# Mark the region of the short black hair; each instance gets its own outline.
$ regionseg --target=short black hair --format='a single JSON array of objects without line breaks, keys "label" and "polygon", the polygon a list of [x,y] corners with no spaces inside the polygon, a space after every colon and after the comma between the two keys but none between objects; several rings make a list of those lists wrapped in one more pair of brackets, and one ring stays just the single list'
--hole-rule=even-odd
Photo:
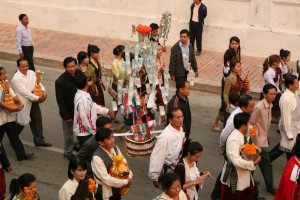
[{"label": "short black hair", "polygon": [[23,20],[24,17],[28,15],[22,13],[22,14],[19,15],[19,21]]},{"label": "short black hair", "polygon": [[158,179],[158,180],[161,184],[161,187],[164,192],[170,189],[171,185],[176,181],[180,181],[180,177],[175,173],[164,173],[166,174],[161,174]]},{"label": "short black hair", "polygon": [[230,93],[229,96],[229,102],[233,105],[234,105],[239,102],[240,98],[240,95],[236,93]]},{"label": "short black hair", "polygon": [[188,30],[186,29],[184,29],[180,31],[180,35],[184,34],[185,33],[188,35],[186,36],[190,36],[190,34]]},{"label": "short black hair", "polygon": [[113,133],[110,129],[101,127],[96,129],[98,130],[97,131],[95,135],[95,138],[97,142],[100,141],[102,141],[103,143],[104,140],[110,138]]},{"label": "short black hair", "polygon": [[181,79],[177,81],[176,82],[176,88],[178,92],[180,90],[178,89],[185,88],[187,82],[188,84],[189,82],[187,80]]},{"label": "short black hair", "polygon": [[88,57],[88,56],[87,52],[81,51],[79,52],[78,52],[77,56],[77,60],[79,64],[83,62],[84,59]]},{"label": "short black hair", "polygon": [[24,58],[19,58],[17,61],[17,66],[20,67],[20,63],[26,61],[28,62],[28,60]]},{"label": "short black hair", "polygon": [[253,98],[249,95],[243,95],[242,97],[241,95],[238,106],[241,108],[243,107],[246,108],[248,106],[249,102],[253,100]]},{"label": "short black hair", "polygon": [[287,88],[290,86],[288,85],[293,85],[294,84],[294,80],[297,79],[298,79],[297,76],[291,74],[287,74],[285,77],[285,87]]},{"label": "short black hair", "polygon": [[101,116],[97,118],[96,122],[96,126],[97,128],[101,128],[102,126],[102,128],[107,124],[112,123],[112,120],[110,118],[103,116]]},{"label": "short black hair", "polygon": [[78,73],[77,77],[76,75],[75,78],[75,82],[77,86],[78,89],[83,89],[85,88],[87,83],[87,79],[86,75],[82,73]]},{"label": "short black hair", "polygon": [[71,171],[75,171],[78,167],[82,167],[85,170],[87,170],[87,164],[85,160],[81,160],[75,157],[71,159],[70,160],[68,168],[68,178],[72,180],[73,180],[74,175],[73,175]]},{"label": "short black hair", "polygon": [[150,26],[152,30],[151,31],[159,29],[159,28],[158,24],[154,23],[151,23]]},{"label": "short black hair", "polygon": [[77,66],[77,60],[73,57],[66,57],[63,62],[64,69],[65,68],[66,68],[68,64],[74,61]]},{"label": "short black hair", "polygon": [[268,94],[269,90],[271,89],[275,89],[277,92],[277,88],[272,84],[266,84],[263,88],[263,92],[264,94]]},{"label": "short black hair", "polygon": [[234,116],[234,125],[235,129],[239,129],[242,125],[247,125],[250,119],[251,115],[249,113],[243,112],[241,113],[239,113]]},{"label": "short black hair", "polygon": [[179,108],[173,108],[167,111],[167,118],[169,119],[173,119],[174,115],[173,117],[173,113],[179,110],[181,111],[181,109]]}]

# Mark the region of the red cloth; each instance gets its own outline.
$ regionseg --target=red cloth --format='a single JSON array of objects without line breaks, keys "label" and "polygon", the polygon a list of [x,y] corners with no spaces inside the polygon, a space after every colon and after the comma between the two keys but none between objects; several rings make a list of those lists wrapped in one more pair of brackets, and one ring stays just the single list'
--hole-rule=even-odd
[{"label": "red cloth", "polygon": [[[296,182],[300,172],[300,164],[295,158],[295,156],[291,157],[293,158],[290,158],[286,165],[285,169],[278,187],[276,193],[274,200],[295,200],[296,198],[298,186],[297,182]],[[298,199],[300,199],[300,194],[298,190]]]},{"label": "red cloth", "polygon": [[0,168],[0,199],[1,199],[3,200],[5,196],[6,188],[5,176],[5,172],[4,172],[3,168]]},{"label": "red cloth", "polygon": [[234,193],[232,193],[231,188],[226,185],[222,184],[221,200],[253,200],[254,198],[254,187],[252,185],[248,188],[242,191],[237,191]]}]

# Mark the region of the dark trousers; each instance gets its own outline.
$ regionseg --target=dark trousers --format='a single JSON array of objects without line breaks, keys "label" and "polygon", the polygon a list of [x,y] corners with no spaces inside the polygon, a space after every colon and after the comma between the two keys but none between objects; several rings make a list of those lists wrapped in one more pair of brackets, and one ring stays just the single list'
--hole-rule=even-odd
[{"label": "dark trousers", "polygon": [[279,143],[273,147],[271,151],[269,151],[269,157],[270,163],[271,163],[284,153],[283,151],[279,149],[280,145],[280,143]]},{"label": "dark trousers", "polygon": [[34,63],[33,58],[34,49],[33,46],[22,46],[22,50],[23,52],[24,58],[28,61],[29,67],[30,70],[35,71]]},{"label": "dark trousers", "polygon": [[222,183],[222,191],[221,200],[253,200],[254,198],[254,187],[252,185],[248,188],[247,188],[242,191],[237,191],[234,193],[233,194],[231,190],[227,185],[223,185]]},{"label": "dark trousers", "polygon": [[[34,139],[34,144],[37,145],[44,142],[43,131],[42,118],[41,111],[39,105],[40,104],[36,102],[32,102],[32,104],[30,114],[31,121],[30,122],[30,126]],[[23,126],[19,124],[19,134],[24,128],[24,126]]]},{"label": "dark trousers", "polygon": [[193,48],[194,48],[194,43],[196,39],[197,52],[201,52],[202,50],[202,41],[203,25],[201,23],[197,22],[190,22],[190,42]]},{"label": "dark trousers", "polygon": [[13,148],[17,157],[19,158],[23,156],[25,153],[24,147],[22,142],[19,137],[19,133],[20,133],[18,130],[18,126],[14,120],[13,122],[9,122],[4,124],[0,126],[0,142],[2,142],[4,135],[5,131],[6,133],[11,145]]},{"label": "dark trousers", "polygon": [[270,160],[269,155],[265,148],[261,148],[262,150],[260,154],[261,157],[261,161],[258,163],[262,173],[265,183],[267,190],[268,191],[272,191],[274,187],[273,178],[273,169]]},{"label": "dark trousers", "polygon": [[214,188],[212,192],[211,197],[213,200],[218,199],[220,199],[222,189],[221,176],[222,172],[221,174],[220,172],[216,180]]},{"label": "dark trousers", "polygon": [[[113,194],[113,196],[108,199],[110,200],[121,200],[121,195],[119,194]],[[95,197],[96,199],[97,200],[103,200],[102,195],[102,193],[96,193]]]},{"label": "dark trousers", "polygon": [[93,135],[88,135],[86,136],[77,136],[77,139],[79,143],[81,149],[82,145]]}]

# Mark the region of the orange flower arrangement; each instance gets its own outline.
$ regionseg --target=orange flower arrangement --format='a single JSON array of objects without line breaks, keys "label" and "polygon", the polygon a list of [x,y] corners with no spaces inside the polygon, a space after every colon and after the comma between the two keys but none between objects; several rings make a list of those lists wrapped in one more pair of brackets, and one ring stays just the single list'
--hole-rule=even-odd
[{"label": "orange flower arrangement", "polygon": [[142,25],[141,24],[137,26],[136,31],[139,33],[143,34],[147,34],[151,33],[152,29],[150,26]]},{"label": "orange flower arrangement", "polygon": [[255,136],[257,128],[256,125],[254,125],[250,133],[250,137],[249,142],[247,142],[244,146],[242,150],[243,153],[251,155],[255,155],[257,153],[256,150],[255,144],[252,141],[252,137]]},{"label": "orange flower arrangement", "polygon": [[25,195],[25,199],[23,200],[34,200],[38,198],[35,198],[36,194],[36,188],[29,189],[28,187],[24,187],[23,190]]},{"label": "orange flower arrangement", "polygon": [[96,183],[95,180],[94,180],[91,178],[89,178],[88,181],[88,189],[91,194],[92,192],[92,199],[95,200],[97,199],[94,197]]},{"label": "orange flower arrangement", "polygon": [[[10,85],[8,81],[9,80],[2,80],[4,81],[0,81],[0,83],[2,87],[5,94],[4,101],[7,104],[11,107],[15,107],[17,106],[12,97],[10,93]],[[10,112],[8,110],[4,109],[6,112]]]},{"label": "orange flower arrangement", "polygon": [[249,70],[248,73],[243,81],[243,86],[244,90],[247,90],[245,91],[250,90],[250,80],[248,76],[249,74]]}]

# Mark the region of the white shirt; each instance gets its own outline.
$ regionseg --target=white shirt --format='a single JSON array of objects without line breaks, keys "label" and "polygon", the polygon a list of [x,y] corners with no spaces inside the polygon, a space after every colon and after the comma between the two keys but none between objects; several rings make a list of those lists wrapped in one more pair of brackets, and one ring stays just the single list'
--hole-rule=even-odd
[{"label": "white shirt", "polygon": [[199,10],[201,3],[199,5],[195,4],[194,5],[193,12],[192,21],[195,22],[199,22],[199,15],[198,17]]},{"label": "white shirt", "polygon": [[288,69],[289,69],[287,64],[283,65],[281,64],[283,63],[280,63],[280,67],[282,71],[282,74],[287,74],[288,73]]},{"label": "white shirt", "polygon": [[[23,109],[17,113],[17,122],[22,125],[24,126],[30,122],[30,113],[32,102],[37,102],[39,98],[39,97],[35,95],[32,93],[35,87],[36,83],[36,76],[34,71],[30,70],[28,70],[26,75],[25,75],[18,70],[14,75],[12,81],[15,91],[16,94],[24,105]],[[44,87],[41,82],[40,85],[43,91],[45,91],[45,87]]]},{"label": "white shirt", "polygon": [[19,52],[20,54],[22,51],[22,46],[31,46],[33,45],[31,31],[30,26],[29,28],[28,24],[26,28],[23,24],[20,24],[16,30],[16,41],[17,49]]},{"label": "white shirt", "polygon": [[[119,188],[128,184],[128,180],[126,179],[118,179],[113,177],[109,174],[107,169],[102,159],[98,156],[93,156],[91,163],[93,173],[95,174],[97,178],[95,179],[97,183],[97,187],[101,187],[102,185],[103,200],[107,200],[113,195],[111,187]],[[116,155],[115,149],[111,149],[110,153],[101,147],[98,148],[102,148],[108,155],[112,160],[115,154]],[[130,171],[129,177],[132,178],[133,176],[132,172]],[[118,147],[117,148],[118,152],[119,150],[119,155],[123,155],[122,154]],[[127,162],[125,158],[124,157],[123,160],[126,164]],[[100,178],[101,182],[97,179]]]},{"label": "white shirt", "polygon": [[299,98],[299,97],[288,89],[286,89],[284,93],[282,95],[279,101],[279,105],[281,112],[281,118],[279,124],[279,129],[282,133],[283,131],[289,139],[293,138],[292,129],[291,131],[292,114],[295,110],[297,105],[297,98]]},{"label": "white shirt", "polygon": [[[238,177],[237,185],[237,189],[238,191],[242,191],[247,188],[250,187],[250,180],[254,186],[254,184],[252,176],[251,171],[254,171],[256,168],[253,162],[254,161],[248,161],[242,158],[240,154],[240,149],[244,144],[244,135],[236,129],[230,134],[230,135],[227,140],[226,145],[226,154],[230,162],[231,161],[232,162],[236,169]],[[227,162],[225,161],[222,172],[221,178],[221,182],[226,185],[230,187],[230,175],[225,183],[224,181],[223,183],[223,178],[226,168],[226,166]]]},{"label": "white shirt", "polygon": [[267,71],[264,74],[265,85],[266,84],[270,84],[274,85],[277,89],[277,93],[278,93],[282,90],[279,89],[279,84],[280,78],[278,74],[278,78],[277,82],[273,82],[275,81],[273,80],[276,76],[276,72],[273,68],[269,67]]},{"label": "white shirt", "polygon": [[150,157],[149,176],[152,180],[157,181],[163,169],[163,165],[166,164],[166,165],[175,167],[179,161],[183,145],[185,141],[185,134],[182,129],[179,131],[174,128],[169,124],[157,138],[157,141],[153,150]]},{"label": "white shirt", "polygon": [[79,183],[75,178],[72,180],[70,179],[67,181],[65,183],[59,191],[59,200],[71,200],[71,197],[74,195],[79,184]]},{"label": "white shirt", "polygon": [[[2,111],[0,113],[0,126],[4,125],[5,123],[12,122],[16,120],[16,113],[12,112],[7,112],[2,109]],[[16,95],[12,89],[10,87],[10,93],[12,98],[14,98]],[[1,100],[3,89],[0,84],[0,102]]]},{"label": "white shirt", "polygon": [[235,115],[239,113],[242,113],[243,112],[240,107],[237,107],[230,115],[226,122],[226,126],[225,127],[222,131],[220,137],[220,146],[222,150],[224,149],[226,140],[231,133],[234,129],[234,127],[233,120]]},{"label": "white shirt", "polygon": [[82,90],[78,89],[75,95],[74,100],[74,115],[73,130],[76,136],[86,136],[97,133],[96,132],[96,126],[97,114],[107,114],[109,110],[109,109],[106,108],[99,105],[92,101],[90,94]]},{"label": "white shirt", "polygon": [[[187,163],[184,158],[183,160],[185,168],[185,183],[188,183],[194,181],[198,178],[200,177],[200,173],[196,165],[196,162],[194,162],[192,167],[189,167],[188,163]],[[186,191],[189,196],[191,200],[198,200],[198,193],[196,189],[196,187],[195,185],[191,187],[186,189]]]}]

